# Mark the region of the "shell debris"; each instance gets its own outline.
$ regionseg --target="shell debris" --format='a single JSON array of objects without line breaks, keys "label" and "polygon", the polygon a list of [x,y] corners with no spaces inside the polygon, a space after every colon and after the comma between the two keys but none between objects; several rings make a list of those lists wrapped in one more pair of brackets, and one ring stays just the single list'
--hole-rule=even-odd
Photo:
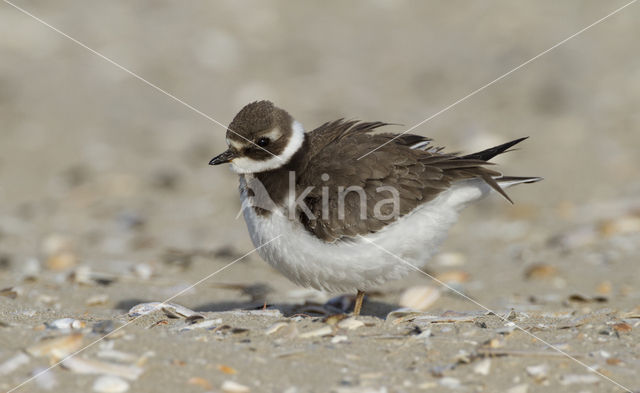
[{"label": "shell debris", "polygon": [[265,330],[265,334],[268,335],[274,334],[276,333],[283,328],[287,327],[290,324],[287,322],[278,322],[271,325]]},{"label": "shell debris", "polygon": [[22,352],[18,352],[17,354],[10,358],[0,364],[0,375],[7,375],[11,373],[16,370],[23,365],[29,363],[30,359],[27,355]]},{"label": "shell debris", "polygon": [[144,371],[142,368],[131,365],[125,365],[113,363],[92,359],[85,358],[75,356],[77,357],[69,357],[62,362],[63,367],[75,373],[82,374],[95,374],[108,375],[125,378],[131,380],[136,380]]},{"label": "shell debris", "polygon": [[136,317],[148,314],[154,311],[161,310],[169,317],[176,318],[182,317],[183,318],[187,318],[195,316],[200,316],[205,317],[200,314],[183,306],[173,303],[150,302],[148,303],[142,303],[132,307],[128,312],[129,317]]},{"label": "shell debris", "polygon": [[207,390],[211,390],[212,386],[209,381],[201,377],[191,377],[187,382],[187,384],[201,387],[202,388]]},{"label": "shell debris", "polygon": [[324,326],[324,327],[307,332],[303,333],[298,336],[301,338],[305,338],[318,337],[325,336],[333,334],[333,330],[331,326]]},{"label": "shell debris", "polygon": [[27,353],[35,357],[42,357],[46,356],[50,358],[54,361],[57,361],[80,349],[83,341],[83,334],[79,333],[72,334],[53,338],[49,338],[31,346],[26,349]]},{"label": "shell debris", "polygon": [[537,365],[531,366],[526,367],[526,373],[531,377],[537,382],[541,382],[547,378],[549,368],[547,364],[541,364]]},{"label": "shell debris", "polygon": [[484,358],[475,365],[473,369],[474,373],[485,376],[489,375],[491,366],[491,359],[489,358]]},{"label": "shell debris", "polygon": [[365,325],[364,322],[361,321],[353,317],[352,317],[341,320],[337,323],[337,327],[342,328],[340,329],[354,330],[359,328]]},{"label": "shell debris", "polygon": [[125,392],[129,390],[130,386],[128,382],[118,377],[105,375],[100,377],[96,379],[93,385],[93,391],[101,393],[121,393]]},{"label": "shell debris", "polygon": [[431,286],[415,286],[409,288],[404,291],[400,298],[399,303],[400,306],[420,311],[424,311],[431,307],[440,297],[440,290]]},{"label": "shell debris", "polygon": [[227,380],[222,384],[221,389],[223,392],[228,393],[246,393],[250,392],[250,388],[246,386],[230,380]]}]

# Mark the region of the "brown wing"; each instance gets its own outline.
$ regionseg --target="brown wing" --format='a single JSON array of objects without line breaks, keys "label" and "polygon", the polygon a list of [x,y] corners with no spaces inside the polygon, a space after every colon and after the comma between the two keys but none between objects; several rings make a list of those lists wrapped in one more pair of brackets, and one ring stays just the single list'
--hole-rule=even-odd
[{"label": "brown wing", "polygon": [[[299,216],[306,229],[327,242],[345,240],[377,231],[422,204],[433,199],[457,180],[479,177],[494,183],[492,177],[500,174],[482,167],[490,163],[478,157],[461,157],[456,154],[442,153],[440,148],[426,146],[429,139],[421,136],[406,134],[394,139],[394,134],[373,134],[369,132],[387,123],[359,123],[340,121],[326,124],[308,134],[310,143],[309,162],[297,177],[298,195],[306,191],[305,203],[311,214],[300,211]],[[389,188],[398,190],[397,214],[394,214],[394,204],[390,202],[393,195]],[[393,138],[393,141],[358,160],[362,156]],[[418,143],[420,148],[412,149]]]}]

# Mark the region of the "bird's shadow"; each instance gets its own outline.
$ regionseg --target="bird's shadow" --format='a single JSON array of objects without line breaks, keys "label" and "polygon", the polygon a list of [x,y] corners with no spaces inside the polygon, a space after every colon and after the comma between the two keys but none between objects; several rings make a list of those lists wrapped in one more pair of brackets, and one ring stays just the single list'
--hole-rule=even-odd
[{"label": "bird's shadow", "polygon": [[[303,304],[280,302],[266,305],[267,309],[277,309],[286,317],[290,317],[298,315],[324,316],[342,313],[348,313],[353,311],[353,305],[351,301],[340,302],[330,301],[324,304],[311,302],[307,302]],[[225,301],[213,302],[201,304],[191,308],[195,311],[200,312],[221,312],[239,310],[259,310],[264,308],[265,304],[261,302],[246,300],[227,300]],[[388,314],[399,307],[398,305],[370,299],[365,299],[360,315],[385,319]],[[124,299],[118,302],[114,307],[119,310],[127,311],[139,304],[158,300],[132,298],[134,299]]]},{"label": "bird's shadow", "polygon": [[[337,307],[329,302],[324,304],[312,302],[308,302],[301,304],[281,302],[275,303],[267,303],[266,308],[279,310],[286,317],[290,317],[298,315],[325,316],[343,313],[349,313],[353,311],[353,304],[349,304],[345,307]],[[222,301],[202,304],[195,307],[193,310],[201,312],[218,312],[238,310],[259,310],[264,308],[265,304],[261,302],[241,301]],[[366,299],[361,310],[361,315],[366,316],[372,316],[377,318],[384,319],[392,311],[399,308],[400,306],[380,301]]]}]

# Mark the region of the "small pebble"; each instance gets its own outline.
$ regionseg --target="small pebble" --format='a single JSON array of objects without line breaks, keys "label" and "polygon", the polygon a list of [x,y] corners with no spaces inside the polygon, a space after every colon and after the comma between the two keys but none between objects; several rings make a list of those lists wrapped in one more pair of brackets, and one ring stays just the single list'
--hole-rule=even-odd
[{"label": "small pebble", "polygon": [[118,377],[112,376],[101,376],[94,381],[93,388],[94,392],[107,393],[120,393],[128,391],[130,386],[128,382]]}]

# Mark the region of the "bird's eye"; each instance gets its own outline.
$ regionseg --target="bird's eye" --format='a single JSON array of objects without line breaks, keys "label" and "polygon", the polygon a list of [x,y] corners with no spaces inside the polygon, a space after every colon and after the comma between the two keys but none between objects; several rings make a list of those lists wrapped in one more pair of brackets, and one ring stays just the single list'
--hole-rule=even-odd
[{"label": "bird's eye", "polygon": [[266,147],[269,143],[270,142],[269,138],[263,137],[259,139],[258,138],[257,145],[261,147]]}]

